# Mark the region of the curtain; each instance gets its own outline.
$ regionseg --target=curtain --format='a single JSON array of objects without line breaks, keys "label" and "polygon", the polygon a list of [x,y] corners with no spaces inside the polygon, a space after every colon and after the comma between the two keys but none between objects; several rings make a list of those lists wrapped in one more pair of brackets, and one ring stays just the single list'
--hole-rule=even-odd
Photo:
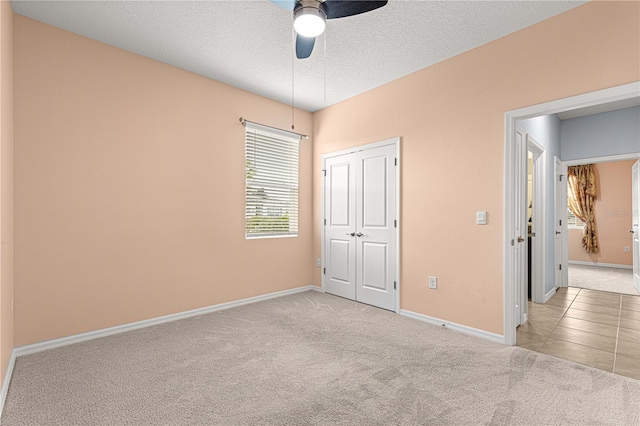
[{"label": "curtain", "polygon": [[568,166],[568,205],[573,214],[585,223],[582,240],[582,245],[587,253],[596,253],[599,251],[595,220],[595,203],[597,192],[595,177],[595,168],[593,164],[586,164],[588,165]]}]

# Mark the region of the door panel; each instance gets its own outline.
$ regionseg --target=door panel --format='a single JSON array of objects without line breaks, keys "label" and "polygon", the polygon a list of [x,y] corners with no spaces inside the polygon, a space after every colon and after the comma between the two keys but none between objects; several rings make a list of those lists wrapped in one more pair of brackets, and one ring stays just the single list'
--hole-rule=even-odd
[{"label": "door panel", "polygon": [[355,299],[355,273],[356,246],[354,238],[356,228],[354,215],[355,211],[355,175],[353,167],[353,154],[348,154],[327,159],[325,163],[326,176],[325,187],[326,194],[325,217],[327,224],[325,228],[325,274],[325,290],[330,293],[350,299]]},{"label": "door panel", "polygon": [[351,164],[347,162],[345,163],[339,163],[329,166],[330,176],[332,184],[329,186],[330,194],[329,205],[331,210],[329,216],[331,225],[347,227],[351,226],[350,219],[351,212],[350,203],[351,195],[350,190]]},{"label": "door panel", "polygon": [[362,286],[368,290],[388,291],[388,280],[384,278],[387,276],[386,270],[388,263],[387,249],[388,245],[384,243],[363,242],[362,247],[362,252],[363,264],[368,266],[363,269],[363,279]]},{"label": "door panel", "polygon": [[338,240],[334,239],[330,241],[330,249],[329,247],[331,269],[330,270],[330,278],[332,281],[342,283],[349,286],[349,272],[353,265],[349,265],[349,254],[351,247],[351,241],[345,240]]},{"label": "door panel", "polygon": [[632,172],[632,232],[633,244],[633,284],[636,290],[640,292],[640,161],[638,161],[633,165]]},{"label": "door panel", "polygon": [[370,228],[374,227],[385,228],[388,226],[388,207],[387,181],[388,175],[388,155],[383,156],[362,158],[362,173],[363,177],[362,182],[362,226]]}]

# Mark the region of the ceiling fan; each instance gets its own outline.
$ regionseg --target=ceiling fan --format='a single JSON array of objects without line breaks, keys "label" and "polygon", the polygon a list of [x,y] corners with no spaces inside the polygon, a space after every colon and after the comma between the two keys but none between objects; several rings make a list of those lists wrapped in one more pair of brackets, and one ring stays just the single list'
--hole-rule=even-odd
[{"label": "ceiling fan", "polygon": [[292,11],[294,16],[294,28],[296,32],[296,56],[300,59],[308,58],[312,53],[315,42],[315,38],[323,33],[326,25],[326,19],[333,19],[351,16],[371,11],[387,5],[387,1],[356,0],[269,0],[273,3],[285,9]]}]

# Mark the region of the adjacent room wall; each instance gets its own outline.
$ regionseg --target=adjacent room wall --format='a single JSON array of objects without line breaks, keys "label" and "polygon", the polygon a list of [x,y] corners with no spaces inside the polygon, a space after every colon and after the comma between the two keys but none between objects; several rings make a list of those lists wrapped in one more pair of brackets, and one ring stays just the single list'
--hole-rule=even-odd
[{"label": "adjacent room wall", "polygon": [[634,107],[625,109],[560,121],[561,157],[563,161],[576,160],[623,154],[640,153],[640,107]]},{"label": "adjacent room wall", "polygon": [[[244,240],[244,128],[239,123],[239,117],[286,129],[291,127],[291,107],[21,16],[14,15],[15,166],[15,342],[17,346],[312,284],[313,260],[312,251],[311,140],[301,141],[300,157],[299,238]],[[296,111],[296,131],[312,134],[312,114]]]},{"label": "adjacent room wall", "polygon": [[13,12],[9,1],[0,1],[0,384],[4,380],[13,347],[14,335],[14,325],[12,307],[14,286],[13,279],[13,133]]},{"label": "adjacent room wall", "polygon": [[546,170],[546,194],[544,220],[545,224],[545,258],[546,267],[544,280],[545,284],[545,295],[555,287],[554,267],[554,242],[555,238],[554,215],[555,173],[555,157],[560,158],[560,121],[554,113],[550,115],[535,117],[530,119],[517,121],[517,125],[530,135],[545,148],[544,154],[544,158]]},{"label": "adjacent room wall", "polygon": [[569,261],[575,261],[632,266],[633,261],[631,252],[625,252],[623,248],[632,246],[632,236],[629,232],[632,227],[631,209],[632,205],[631,169],[636,160],[600,163],[596,164],[596,183],[598,190],[598,197],[595,205],[596,215],[596,226],[600,251],[596,253],[586,253],[582,246],[582,229],[569,229]]},{"label": "adjacent room wall", "polygon": [[[407,310],[499,334],[503,334],[504,115],[507,111],[640,80],[640,2],[591,2],[560,15],[315,113],[314,120],[314,176],[320,176],[321,156],[332,151],[398,136],[402,137],[401,264],[401,308]],[[320,257],[321,179],[314,182],[314,257]],[[488,210],[488,225],[480,226],[475,224],[476,210]],[[438,290],[428,290],[428,276],[438,276]],[[320,273],[315,274],[315,283],[321,283]]]}]

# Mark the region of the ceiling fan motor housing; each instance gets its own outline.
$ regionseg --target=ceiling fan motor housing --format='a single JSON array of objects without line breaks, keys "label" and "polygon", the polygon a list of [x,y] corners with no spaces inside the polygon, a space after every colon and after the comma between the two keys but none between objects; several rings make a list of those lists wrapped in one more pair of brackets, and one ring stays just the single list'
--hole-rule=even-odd
[{"label": "ceiling fan motor housing", "polygon": [[326,25],[326,15],[321,3],[316,0],[303,0],[296,4],[294,11],[294,27],[297,34],[306,37],[315,37],[323,33]]}]

